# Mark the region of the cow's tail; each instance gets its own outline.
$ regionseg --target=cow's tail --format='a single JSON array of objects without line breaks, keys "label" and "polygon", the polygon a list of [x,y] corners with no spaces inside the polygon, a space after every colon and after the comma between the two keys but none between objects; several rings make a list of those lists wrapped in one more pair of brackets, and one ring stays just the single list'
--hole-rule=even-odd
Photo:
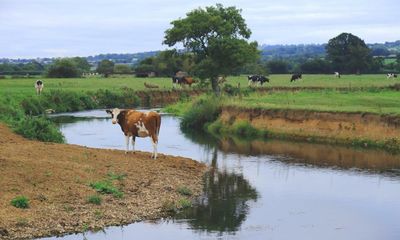
[{"label": "cow's tail", "polygon": [[159,135],[161,123],[161,117],[162,116],[158,115],[156,117],[156,136],[158,137]]}]

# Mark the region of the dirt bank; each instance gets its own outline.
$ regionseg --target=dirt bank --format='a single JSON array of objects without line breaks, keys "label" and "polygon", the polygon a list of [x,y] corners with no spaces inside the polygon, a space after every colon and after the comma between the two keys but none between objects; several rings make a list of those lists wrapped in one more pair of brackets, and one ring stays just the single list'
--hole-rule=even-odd
[{"label": "dirt bank", "polygon": [[[176,190],[183,185],[189,188],[195,193],[201,193],[202,177],[206,167],[202,164],[186,158],[168,156],[160,154],[158,160],[151,160],[150,153],[138,152],[131,154],[125,155],[123,151],[94,149],[72,145],[36,142],[27,140],[13,133],[6,127],[0,123],[0,239],[22,239],[61,234],[69,232],[80,232],[84,230],[101,228],[108,225],[116,225],[129,223],[145,219],[153,219],[165,215],[163,204],[183,198]],[[88,184],[106,179],[110,181],[123,192],[124,196],[120,198],[109,195],[99,195],[103,198],[101,205],[95,205],[87,202],[88,196],[97,194]],[[30,201],[30,208],[26,209],[15,208],[9,203],[13,198],[20,195],[28,197]],[[113,175],[125,176],[117,180],[111,180]]]},{"label": "dirt bank", "polygon": [[305,140],[324,142],[351,143],[362,143],[366,145],[374,143],[384,144],[394,148],[399,148],[400,144],[400,117],[396,116],[381,115],[365,113],[346,113],[320,112],[301,110],[279,110],[257,109],[249,109],[232,106],[223,107],[220,117],[223,123],[230,125],[237,121],[245,120],[249,122],[256,128],[266,130],[270,132],[275,136],[280,136],[292,139]]},{"label": "dirt bank", "polygon": [[159,106],[164,106],[168,104],[175,103],[183,99],[196,97],[204,93],[205,93],[205,91],[199,90],[155,90],[153,89],[149,91],[137,91],[136,93],[139,98],[140,98],[142,107],[143,106],[150,106],[154,107]]}]

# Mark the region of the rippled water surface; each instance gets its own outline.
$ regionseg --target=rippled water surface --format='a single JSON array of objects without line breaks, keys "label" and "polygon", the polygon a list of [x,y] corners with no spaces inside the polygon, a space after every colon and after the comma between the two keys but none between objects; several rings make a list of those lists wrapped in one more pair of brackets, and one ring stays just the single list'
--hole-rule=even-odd
[{"label": "rippled water surface", "polygon": [[[171,219],[136,223],[121,227],[109,227],[103,232],[70,235],[60,238],[44,238],[48,239],[87,239],[91,240],[100,239],[217,239],[363,239],[400,240],[400,156],[380,151],[354,149],[343,147],[281,141],[249,141],[228,138],[219,140],[199,134],[183,134],[179,128],[179,118],[163,114],[158,148],[160,153],[189,157],[215,167],[205,177],[204,194],[198,201],[195,207]],[[125,140],[119,126],[112,124],[104,111],[97,110],[64,115],[57,118],[68,143],[100,148],[125,149]],[[152,151],[150,138],[136,140],[136,149],[142,151]]]}]

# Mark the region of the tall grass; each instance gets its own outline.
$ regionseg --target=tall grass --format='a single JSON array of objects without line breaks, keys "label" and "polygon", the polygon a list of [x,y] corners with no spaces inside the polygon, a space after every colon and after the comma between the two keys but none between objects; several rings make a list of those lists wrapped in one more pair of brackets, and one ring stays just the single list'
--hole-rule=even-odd
[{"label": "tall grass", "polygon": [[206,129],[207,124],[211,123],[217,119],[221,111],[220,99],[216,97],[212,96],[206,96],[198,99],[192,103],[190,107],[183,115],[181,123],[181,127],[185,129],[192,130],[202,130]]}]

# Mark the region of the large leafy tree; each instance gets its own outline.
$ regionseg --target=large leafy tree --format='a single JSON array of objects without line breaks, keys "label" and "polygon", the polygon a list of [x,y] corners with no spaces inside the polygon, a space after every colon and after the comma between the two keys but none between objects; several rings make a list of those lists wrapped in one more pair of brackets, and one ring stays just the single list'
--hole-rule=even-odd
[{"label": "large leafy tree", "polygon": [[228,75],[238,70],[248,63],[256,61],[259,57],[259,53],[256,42],[248,42],[251,32],[241,15],[241,11],[235,7],[228,7],[224,8],[221,4],[217,5],[193,10],[186,14],[185,18],[176,20],[171,22],[172,28],[165,30],[165,36],[164,43],[171,47],[181,42],[185,48],[194,54],[196,66],[194,71],[201,79],[211,79],[213,89],[218,90],[217,79],[218,75]]},{"label": "large leafy tree", "polygon": [[96,68],[97,72],[98,72],[102,74],[107,78],[109,75],[113,73],[114,69],[114,62],[113,62],[109,60],[102,60],[98,65],[97,70]]},{"label": "large leafy tree", "polygon": [[349,33],[342,33],[336,37],[329,40],[328,44],[326,45],[327,55],[328,58],[332,63],[334,70],[347,73],[359,73],[368,70],[368,69],[372,63],[372,57],[370,53],[370,50],[363,40],[356,36]]}]

